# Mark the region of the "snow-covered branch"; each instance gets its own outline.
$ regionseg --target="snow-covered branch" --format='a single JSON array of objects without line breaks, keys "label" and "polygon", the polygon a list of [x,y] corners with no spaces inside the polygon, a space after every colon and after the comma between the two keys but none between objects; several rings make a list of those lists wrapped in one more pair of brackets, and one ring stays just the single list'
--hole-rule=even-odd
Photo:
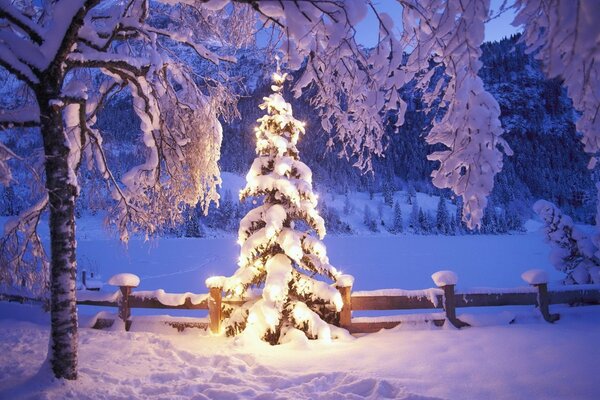
[{"label": "snow-covered branch", "polygon": [[0,19],[5,19],[31,38],[32,41],[38,44],[42,43],[44,33],[36,23],[11,4],[9,0],[0,0]]},{"label": "snow-covered branch", "polygon": [[333,0],[329,1],[295,2],[275,2],[259,1],[253,3],[267,23],[272,22],[285,34],[279,48],[284,54],[287,67],[293,70],[305,67],[294,88],[294,92],[297,97],[303,94],[305,89],[312,88],[312,105],[319,110],[323,129],[333,135],[328,145],[332,149],[337,142],[342,149],[340,155],[355,158],[357,167],[367,171],[371,169],[371,155],[382,155],[384,147],[384,125],[380,113],[389,108],[403,107],[402,102],[394,93],[398,87],[398,73],[394,78],[392,73],[400,63],[402,53],[397,48],[397,41],[391,34],[393,23],[387,15],[380,14],[381,27],[380,46],[368,53],[356,43],[354,26],[368,13],[367,1],[346,2]]},{"label": "snow-covered branch", "polygon": [[0,286],[19,287],[37,295],[46,295],[48,280],[48,260],[40,238],[37,231],[41,216],[48,204],[48,198],[46,194],[33,206],[7,222],[4,227],[4,233],[0,240],[0,279]]},{"label": "snow-covered branch", "polygon": [[[512,154],[509,146],[502,138],[503,130],[499,120],[500,108],[496,100],[485,90],[482,80],[477,74],[482,64],[480,60],[482,43],[484,38],[484,25],[489,13],[489,0],[431,0],[425,1],[401,0],[403,7],[404,43],[413,49],[405,65],[407,76],[418,78],[418,86],[423,92],[430,105],[441,98],[442,115],[434,119],[433,126],[426,139],[429,144],[442,144],[446,149],[432,153],[428,158],[440,162],[438,169],[432,173],[433,183],[440,188],[449,188],[463,198],[463,219],[469,227],[479,226],[490,193],[493,187],[494,177],[502,168],[503,153]],[[431,67],[431,63],[442,66],[445,77],[436,76],[436,69]]]}]

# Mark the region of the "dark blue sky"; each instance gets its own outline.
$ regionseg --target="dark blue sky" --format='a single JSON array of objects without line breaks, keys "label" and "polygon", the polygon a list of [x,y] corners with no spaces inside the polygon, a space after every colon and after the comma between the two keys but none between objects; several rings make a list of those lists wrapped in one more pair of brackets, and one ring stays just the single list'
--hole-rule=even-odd
[{"label": "dark blue sky", "polygon": [[[490,41],[499,40],[503,38],[519,31],[519,30],[510,25],[514,17],[514,13],[510,10],[499,17],[486,24],[485,40]],[[370,12],[366,19],[357,26],[357,35],[359,42],[370,48],[376,44],[378,35],[378,23],[376,17]],[[399,5],[396,0],[374,0],[374,3],[379,11],[388,13],[393,19],[397,25],[396,28],[401,27],[401,13],[402,9]],[[492,0],[492,10],[497,11],[504,0]]]}]

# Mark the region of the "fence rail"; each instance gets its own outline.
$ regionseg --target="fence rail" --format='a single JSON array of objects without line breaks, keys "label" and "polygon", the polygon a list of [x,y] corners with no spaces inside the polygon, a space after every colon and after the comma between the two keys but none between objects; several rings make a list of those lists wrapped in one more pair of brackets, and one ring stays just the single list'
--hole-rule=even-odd
[{"label": "fence rail", "polygon": [[[549,307],[553,304],[564,304],[577,305],[600,304],[600,285],[584,285],[561,288],[549,291],[546,282],[533,283],[528,287],[509,289],[489,289],[482,291],[468,291],[456,293],[454,283],[424,290],[410,291],[396,289],[371,291],[352,292],[352,286],[338,287],[343,300],[343,307],[340,313],[339,325],[353,333],[368,333],[391,328],[407,321],[397,317],[352,318],[352,311],[387,310],[440,310],[440,313],[426,314],[417,321],[430,323],[440,327],[447,321],[459,329],[470,325],[456,317],[456,309],[467,307],[525,306],[529,305],[537,307],[546,321],[552,323],[559,319],[560,315],[551,313]],[[209,294],[171,294],[160,292],[170,300],[166,301],[152,292],[134,292],[130,286],[120,286],[118,291],[114,293],[79,291],[77,304],[82,305],[119,308],[118,316],[125,324],[125,329],[129,330],[131,323],[131,309],[136,308],[197,310],[208,310],[209,319],[186,318],[180,321],[170,319],[163,322],[180,330],[187,328],[208,328],[214,333],[221,333],[222,303],[237,306],[244,304],[246,300],[223,298],[222,288],[217,286],[209,287]],[[18,296],[0,294],[0,300],[27,302],[36,300]],[[106,318],[99,318],[93,327],[102,328],[113,325],[114,321]]]}]

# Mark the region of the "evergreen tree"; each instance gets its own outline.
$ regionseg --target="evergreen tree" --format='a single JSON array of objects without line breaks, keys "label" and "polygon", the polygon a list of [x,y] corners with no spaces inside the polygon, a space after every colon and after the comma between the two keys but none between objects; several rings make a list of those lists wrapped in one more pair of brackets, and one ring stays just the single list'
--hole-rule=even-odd
[{"label": "evergreen tree", "polygon": [[384,217],[384,203],[380,201],[377,205],[377,215],[379,222],[382,225],[380,226],[385,226]]},{"label": "evergreen tree", "polygon": [[394,234],[402,233],[403,231],[403,224],[402,213],[401,208],[399,202],[396,201],[394,205],[394,209],[392,225],[391,224],[390,232]]},{"label": "evergreen tree", "polygon": [[424,211],[419,207],[418,216],[418,224],[420,229],[420,233],[426,234],[431,232],[431,228],[428,219],[428,217]]},{"label": "evergreen tree", "polygon": [[453,214],[450,219],[449,227],[449,231],[448,234],[451,235],[456,235],[457,233],[457,225],[456,218]]},{"label": "evergreen tree", "polygon": [[[321,240],[325,234],[324,220],[317,211],[317,197],[313,191],[311,170],[299,160],[299,153],[296,147],[300,134],[304,133],[304,124],[293,117],[291,105],[284,100],[280,91],[287,75],[274,73],[274,93],[264,99],[261,109],[266,110],[267,114],[258,120],[256,150],[258,155],[246,177],[247,183],[239,198],[262,197],[262,205],[253,209],[241,220],[239,228],[239,241],[241,248],[238,269],[231,277],[224,279],[223,287],[228,295],[246,297],[251,287],[263,286],[262,297],[233,310],[225,310],[228,317],[225,322],[227,333],[231,335],[243,332],[276,345],[285,334],[295,330],[302,330],[309,338],[330,339],[336,335],[334,330],[328,323],[334,322],[342,306],[342,299],[335,286],[316,279],[319,275],[335,282],[343,276],[329,263],[325,246]],[[296,221],[311,228],[303,232],[295,229]]]},{"label": "evergreen tree", "polygon": [[374,198],[375,191],[374,184],[374,180],[373,178],[369,180],[367,184],[367,188],[369,195],[369,200],[373,200]]},{"label": "evergreen tree", "polygon": [[365,205],[363,216],[363,222],[366,227],[372,232],[378,232],[377,223],[373,217],[372,212],[369,206],[370,205]]},{"label": "evergreen tree", "polygon": [[187,207],[184,212],[184,237],[203,237],[204,233],[198,214],[198,210],[195,208]]},{"label": "evergreen tree", "polygon": [[414,186],[411,182],[411,184],[409,184],[407,195],[407,203],[410,205],[414,205],[412,204],[416,202],[416,191]]},{"label": "evergreen tree", "polygon": [[411,212],[409,219],[409,227],[412,231],[414,233],[421,233],[421,227],[419,219],[419,213],[420,209],[416,200],[414,202],[413,200]]},{"label": "evergreen tree", "polygon": [[437,208],[436,221],[435,225],[438,233],[446,235],[450,232],[450,226],[449,215],[444,196],[440,196]]},{"label": "evergreen tree", "polygon": [[459,198],[456,203],[455,225],[455,233],[461,235],[465,233],[466,227],[463,221],[462,220],[462,200]]},{"label": "evergreen tree", "polygon": [[382,187],[384,203],[389,206],[392,207],[394,202],[394,187],[392,183],[391,182],[392,177],[388,177],[383,184],[383,189]]},{"label": "evergreen tree", "polygon": [[352,213],[354,209],[354,207],[350,201],[348,194],[346,193],[344,198],[344,202],[343,211],[344,215],[348,215]]},{"label": "evergreen tree", "polygon": [[234,225],[235,213],[234,205],[231,192],[228,188],[224,194],[223,198],[220,202],[219,210],[220,212],[220,225],[222,229],[228,231]]}]

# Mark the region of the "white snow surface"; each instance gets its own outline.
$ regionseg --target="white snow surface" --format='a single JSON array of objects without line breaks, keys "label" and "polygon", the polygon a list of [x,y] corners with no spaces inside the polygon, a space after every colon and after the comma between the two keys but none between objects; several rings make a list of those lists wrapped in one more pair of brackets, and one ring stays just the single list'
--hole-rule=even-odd
[{"label": "white snow surface", "polygon": [[539,269],[533,269],[524,272],[521,276],[523,280],[527,283],[531,285],[539,284],[548,283],[548,275],[546,271]]},{"label": "white snow surface", "polygon": [[443,270],[433,273],[431,277],[436,286],[441,287],[449,285],[456,285],[458,281],[458,277],[456,273],[452,271],[447,270]]},{"label": "white snow surface", "polygon": [[118,330],[104,331],[81,328],[79,334],[79,381],[58,381],[52,378],[45,361],[48,345],[48,316],[35,306],[2,302],[0,306],[0,398],[88,399],[99,398],[292,399],[568,399],[595,399],[599,394],[596,364],[600,351],[595,344],[600,333],[600,308],[594,307],[556,308],[562,315],[560,322],[548,325],[532,312],[528,319],[509,325],[510,314],[500,312],[489,317],[474,315],[467,320],[480,323],[476,328],[463,329],[425,328],[421,325],[410,325],[349,340],[335,340],[331,342],[291,340],[288,344],[273,347],[262,343],[244,344],[228,338],[209,335],[199,330],[147,332],[140,330],[141,323],[135,320],[130,333]]},{"label": "white snow surface", "polygon": [[[288,344],[275,346],[212,335],[197,329],[187,329],[182,333],[156,322],[173,316],[200,317],[206,312],[132,309],[132,332],[125,333],[117,327],[107,332],[87,328],[99,308],[80,305],[79,358],[80,377],[77,382],[55,381],[45,363],[48,347],[49,317],[37,306],[0,302],[0,399],[118,398],[277,399],[590,399],[600,398],[600,388],[597,384],[597,361],[600,355],[597,339],[600,335],[600,306],[574,307],[551,305],[550,310],[561,314],[561,319],[553,324],[545,323],[534,307],[458,308],[457,315],[474,327],[459,330],[449,327],[438,328],[418,322],[436,317],[436,313],[411,310],[411,315],[392,317],[383,312],[354,313],[353,321],[373,319],[411,321],[391,330],[362,336],[354,340],[306,341],[290,330]],[[552,291],[563,287],[556,284],[564,275],[554,269],[548,257],[549,249],[539,231],[516,235],[436,236],[365,234],[354,236],[327,236],[324,241],[330,259],[342,273],[354,275],[353,295],[397,294],[435,297],[443,291],[432,287],[431,274],[450,264],[461,279],[456,292],[533,291],[522,282],[520,275],[534,266],[547,272]],[[127,270],[141,277],[140,290],[154,291],[161,289],[168,293],[206,293],[205,279],[234,273],[239,249],[234,235],[218,238],[165,238],[148,242],[134,236],[126,248],[104,232],[102,217],[86,217],[78,221],[78,252],[80,268],[95,265],[99,274],[107,277]],[[119,292],[77,292],[78,298],[114,300]],[[577,288],[598,288],[593,285],[581,285]],[[172,316],[147,317],[168,313]]]},{"label": "white snow surface", "polygon": [[111,277],[108,281],[108,285],[118,286],[122,286],[137,287],[140,283],[140,279],[137,275],[129,273],[120,273]]}]

